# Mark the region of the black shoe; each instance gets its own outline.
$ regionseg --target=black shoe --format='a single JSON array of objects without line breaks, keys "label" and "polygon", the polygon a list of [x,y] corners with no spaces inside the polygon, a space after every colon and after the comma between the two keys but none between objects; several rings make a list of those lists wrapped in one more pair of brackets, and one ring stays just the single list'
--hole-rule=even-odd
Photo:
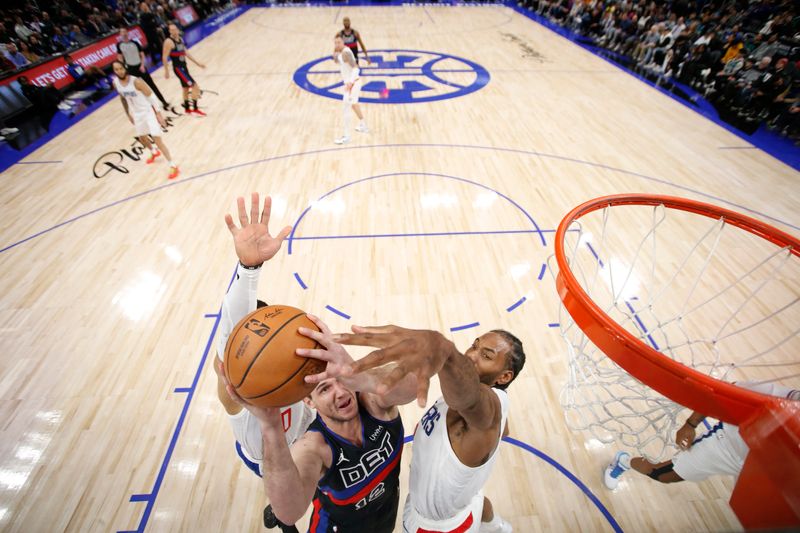
[{"label": "black shoe", "polygon": [[263,515],[264,526],[268,529],[272,529],[278,526],[278,520],[273,513],[271,505],[269,505],[264,508]]}]

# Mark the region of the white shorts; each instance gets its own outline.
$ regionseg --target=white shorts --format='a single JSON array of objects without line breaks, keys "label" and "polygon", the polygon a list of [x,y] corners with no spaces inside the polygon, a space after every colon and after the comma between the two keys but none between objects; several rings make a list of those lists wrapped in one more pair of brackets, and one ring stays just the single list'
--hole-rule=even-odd
[{"label": "white shorts", "polygon": [[729,442],[731,437],[721,423],[715,426],[696,441],[689,450],[679,452],[673,460],[673,470],[683,479],[688,481],[699,482],[713,475],[729,475],[737,477],[741,471],[744,463],[744,457],[739,456]]},{"label": "white shorts", "polygon": [[154,111],[151,110],[147,113],[132,115],[137,136],[150,135],[154,137],[162,135],[162,130]]},{"label": "white shorts", "polygon": [[466,508],[458,512],[454,517],[444,520],[434,520],[425,518],[418,514],[411,504],[410,496],[406,500],[403,513],[403,533],[416,533],[421,529],[428,532],[445,533],[456,531],[467,533],[477,533],[480,527],[484,501],[484,496],[481,490],[470,502]]},{"label": "white shorts", "polygon": [[345,91],[343,95],[343,99],[344,103],[354,104],[358,103],[359,98],[362,84],[361,80],[357,79],[349,92]]},{"label": "white shorts", "polygon": [[[228,416],[236,440],[239,445],[245,462],[255,463],[258,468],[258,475],[261,475],[261,466],[263,459],[263,443],[259,421],[248,410],[244,409],[237,414]],[[282,416],[287,444],[290,446],[303,435],[316,416],[316,411],[308,407],[301,401],[282,410]]]}]

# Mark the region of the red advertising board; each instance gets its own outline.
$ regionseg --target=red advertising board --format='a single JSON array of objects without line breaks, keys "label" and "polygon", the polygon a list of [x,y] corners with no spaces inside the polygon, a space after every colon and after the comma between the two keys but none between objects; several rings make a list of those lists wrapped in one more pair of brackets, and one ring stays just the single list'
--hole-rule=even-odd
[{"label": "red advertising board", "polygon": [[[51,60],[33,67],[24,71],[18,72],[0,81],[0,86],[9,84],[20,76],[25,75],[34,85],[45,86],[52,83],[60,89],[72,83],[74,80],[67,70],[66,63],[61,55]],[[116,46],[120,37],[116,34],[90,44],[83,48],[69,53],[72,59],[85,68],[90,66],[105,67],[112,63],[117,57]],[[130,38],[139,42],[144,47],[147,43],[146,38],[140,27],[137,26],[129,29]]]},{"label": "red advertising board", "polygon": [[185,28],[191,25],[199,20],[199,17],[195,10],[192,6],[187,6],[173,11],[175,18],[180,22],[181,26]]}]

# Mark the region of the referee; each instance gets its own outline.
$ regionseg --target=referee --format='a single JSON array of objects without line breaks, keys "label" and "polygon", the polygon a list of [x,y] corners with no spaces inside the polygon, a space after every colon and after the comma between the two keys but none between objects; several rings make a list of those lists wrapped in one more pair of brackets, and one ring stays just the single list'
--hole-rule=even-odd
[{"label": "referee", "polygon": [[129,34],[126,28],[120,29],[120,41],[117,45],[117,59],[125,65],[129,74],[142,79],[149,86],[160,101],[165,110],[169,110],[169,105],[159,90],[145,67],[145,55],[143,50],[137,41],[130,40]]}]

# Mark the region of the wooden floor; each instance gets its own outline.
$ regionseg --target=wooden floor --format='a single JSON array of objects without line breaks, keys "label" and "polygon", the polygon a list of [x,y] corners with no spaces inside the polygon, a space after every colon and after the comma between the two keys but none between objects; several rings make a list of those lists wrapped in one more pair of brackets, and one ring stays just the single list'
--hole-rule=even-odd
[{"label": "wooden floor", "polygon": [[[313,204],[296,229],[293,244],[264,269],[259,297],[315,311],[337,331],[355,324],[393,323],[444,330],[480,322],[450,335],[464,349],[479,332],[502,326],[522,337],[529,359],[523,374],[512,386],[511,436],[539,450],[581,480],[624,531],[729,531],[740,527],[727,502],[732,483],[726,479],[666,486],[628,473],[614,494],[603,487],[599,472],[616,450],[566,428],[557,396],[566,376],[566,350],[557,329],[558,301],[550,274],[538,278],[552,249],[552,233],[533,233],[534,224],[551,231],[570,208],[594,196],[631,191],[672,194],[746,208],[749,213],[797,235],[800,198],[797,172],[649,86],[505,7],[413,7],[252,9],[191,49],[208,69],[190,68],[206,93],[207,118],[177,117],[165,140],[183,169],[180,181],[167,183],[165,162],[149,165],[124,158],[128,173],[114,171],[97,180],[91,172],[99,156],[130,146],[133,132],[116,100],[106,104],[30,156],[26,162],[58,161],[14,166],[0,177],[0,273],[0,530],[10,532],[135,530],[145,523],[149,531],[258,531],[265,502],[259,480],[235,456],[231,432],[215,396],[215,379],[206,350],[217,327],[215,318],[236,261],[222,216],[233,209],[235,196],[257,191],[274,195],[273,225],[292,224]],[[331,36],[348,15],[369,48],[430,50],[467,58],[491,73],[489,85],[465,97],[422,104],[363,106],[372,132],[341,148],[331,142],[339,132],[341,103],[301,90],[291,79],[298,66],[331,53]],[[568,477],[531,451],[506,443],[485,493],[518,531],[604,531],[613,528],[607,518]],[[179,85],[159,72],[154,77],[172,102],[179,101]],[[415,405],[402,408],[408,433],[422,412]],[[405,453],[401,485],[405,499],[410,453]],[[318,202],[314,201],[336,188],[353,183]],[[520,42],[536,51],[526,55]]]}]

